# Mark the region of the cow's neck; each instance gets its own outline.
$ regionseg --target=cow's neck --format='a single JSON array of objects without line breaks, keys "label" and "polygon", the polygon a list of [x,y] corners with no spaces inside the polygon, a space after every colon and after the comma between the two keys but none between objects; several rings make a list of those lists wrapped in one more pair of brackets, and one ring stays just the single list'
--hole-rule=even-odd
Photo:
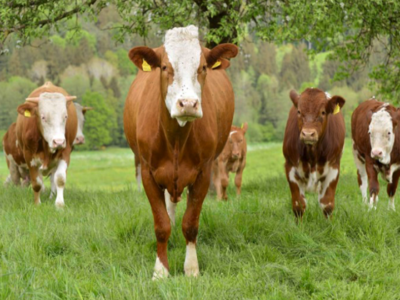
[{"label": "cow's neck", "polygon": [[171,148],[177,150],[177,149],[182,150],[184,147],[192,129],[192,122],[188,122],[182,127],[179,125],[176,119],[172,119],[169,112],[166,107],[164,103],[166,102],[162,103],[161,114],[160,124],[163,130],[166,139],[168,143]]}]

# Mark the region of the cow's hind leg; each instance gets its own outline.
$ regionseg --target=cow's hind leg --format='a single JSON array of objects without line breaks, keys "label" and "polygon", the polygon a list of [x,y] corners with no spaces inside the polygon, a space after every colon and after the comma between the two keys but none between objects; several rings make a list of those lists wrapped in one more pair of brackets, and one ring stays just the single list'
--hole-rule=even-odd
[{"label": "cow's hind leg", "polygon": [[387,188],[387,192],[389,197],[388,209],[395,211],[395,208],[394,199],[397,188],[400,175],[400,170],[398,170],[393,174],[392,178],[392,182],[388,184]]},{"label": "cow's hind leg", "polygon": [[377,171],[375,169],[372,161],[367,161],[366,165],[366,169],[368,178],[368,182],[370,195],[369,209],[375,208],[376,210],[378,200],[379,190],[379,184]]},{"label": "cow's hind leg", "polygon": [[157,256],[152,280],[156,280],[168,277],[169,273],[169,267],[167,255],[167,248],[168,242],[171,232],[171,226],[165,203],[163,190],[159,187],[150,173],[149,169],[142,164],[142,173],[143,185],[152,209],[155,233],[157,241]]},{"label": "cow's hind leg", "polygon": [[142,179],[141,166],[140,161],[137,154],[136,156],[135,154],[135,172],[137,184],[137,188],[140,193],[142,190]]},{"label": "cow's hind leg", "polygon": [[365,163],[359,159],[358,154],[358,152],[353,149],[353,153],[354,159],[357,169],[357,175],[358,183],[362,196],[363,203],[368,204],[367,198],[368,180]]},{"label": "cow's hind leg", "polygon": [[66,174],[68,166],[67,162],[64,160],[60,160],[57,167],[56,171],[55,171],[53,180],[55,184],[57,193],[56,199],[55,203],[56,207],[61,208],[65,206],[64,200],[64,196],[63,194],[66,182]]},{"label": "cow's hind leg", "polygon": [[55,197],[57,193],[56,184],[54,179],[55,177],[53,171],[50,175],[51,188],[50,197],[51,198]]},{"label": "cow's hind leg", "polygon": [[242,163],[237,172],[235,176],[235,183],[237,196],[240,196],[241,192],[242,179],[244,167],[245,166],[245,162],[242,162]]},{"label": "cow's hind leg", "polygon": [[167,190],[165,190],[164,194],[166,207],[167,209],[168,214],[172,225],[175,225],[175,214],[177,203],[175,203],[171,201],[171,197]]},{"label": "cow's hind leg", "polygon": [[182,230],[186,240],[186,255],[184,265],[184,269],[186,276],[192,276],[197,277],[199,274],[199,269],[196,248],[197,237],[198,231],[201,208],[207,193],[210,181],[210,165],[207,169],[200,173],[197,178],[195,183],[189,187],[189,191],[186,210],[182,222]]}]

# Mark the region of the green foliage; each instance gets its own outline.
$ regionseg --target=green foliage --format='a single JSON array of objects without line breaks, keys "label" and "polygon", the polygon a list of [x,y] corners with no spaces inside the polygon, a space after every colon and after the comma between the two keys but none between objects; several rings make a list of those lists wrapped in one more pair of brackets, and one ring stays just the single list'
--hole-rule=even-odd
[{"label": "green foliage", "polygon": [[137,72],[137,69],[133,63],[130,59],[129,60],[128,53],[127,51],[123,49],[119,49],[116,53],[118,57],[118,68],[122,76],[127,76],[138,73]]},{"label": "green foliage", "polygon": [[80,148],[85,149],[99,149],[109,144],[112,140],[112,132],[116,127],[115,113],[110,106],[108,106],[106,101],[104,97],[99,93],[95,92],[86,92],[82,98],[82,105],[87,106],[93,107],[95,109],[87,113],[84,131],[86,143]]}]

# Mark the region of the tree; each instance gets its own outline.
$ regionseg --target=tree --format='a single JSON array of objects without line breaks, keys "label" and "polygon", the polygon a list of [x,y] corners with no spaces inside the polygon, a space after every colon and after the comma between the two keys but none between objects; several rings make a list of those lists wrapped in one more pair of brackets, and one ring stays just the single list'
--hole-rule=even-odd
[{"label": "tree", "polygon": [[82,104],[86,106],[94,107],[94,110],[89,112],[88,113],[85,119],[85,126],[84,131],[86,142],[83,148],[90,149],[99,149],[103,146],[108,145],[112,140],[111,132],[117,127],[115,117],[115,113],[111,107],[107,105],[105,100],[103,96],[96,92],[86,92],[82,98]]}]

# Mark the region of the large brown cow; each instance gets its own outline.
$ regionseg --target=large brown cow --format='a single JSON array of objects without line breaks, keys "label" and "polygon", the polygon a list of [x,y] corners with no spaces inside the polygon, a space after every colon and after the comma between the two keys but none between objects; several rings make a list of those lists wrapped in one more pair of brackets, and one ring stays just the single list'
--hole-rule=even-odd
[{"label": "large brown cow", "polygon": [[[364,203],[369,204],[370,209],[377,205],[379,190],[378,173],[381,173],[383,178],[388,182],[387,191],[389,198],[389,208],[395,210],[394,198],[400,175],[400,127],[398,124],[400,115],[399,110],[390,104],[381,102],[372,99],[361,104],[353,111],[351,124],[352,128],[353,150],[354,159],[357,169],[358,181]],[[370,201],[367,200],[367,190],[369,184]]]},{"label": "large brown cow", "polygon": [[153,212],[155,233],[157,240],[157,256],[153,279],[168,276],[167,244],[170,234],[176,206],[185,187],[188,187],[187,207],[183,219],[182,228],[186,241],[186,257],[184,265],[185,274],[189,276],[197,276],[199,272],[196,250],[196,241],[202,204],[209,188],[212,164],[214,160],[222,150],[228,137],[233,118],[234,106],[234,97],[232,87],[225,71],[229,64],[228,58],[236,57],[238,50],[233,44],[221,44],[211,50],[201,47],[198,38],[198,29],[194,25],[183,28],[177,28],[167,31],[164,45],[158,48],[136,47],[130,50],[129,57],[140,70],[128,93],[124,113],[124,123],[125,133],[130,146],[140,162],[142,181]]},{"label": "large brown cow", "polygon": [[245,135],[248,126],[246,122],[241,128],[232,125],[228,140],[222,152],[214,162],[213,167],[212,179],[217,192],[217,198],[227,200],[227,189],[229,182],[229,172],[236,173],[235,178],[235,183],[237,195],[241,194],[242,175],[246,164],[247,145]]},{"label": "large brown cow", "polygon": [[283,153],[285,157],[285,173],[291,190],[293,211],[296,216],[301,217],[306,209],[305,191],[318,191],[318,198],[320,206],[327,218],[332,212],[335,205],[335,191],[339,179],[340,161],[344,145],[345,127],[343,116],[339,111],[346,101],[341,96],[331,96],[316,88],[308,88],[299,96],[294,90],[289,93],[294,106],[290,110],[285,132],[283,147]]},{"label": "large brown cow", "polygon": [[43,181],[42,177],[50,174],[54,174],[54,179],[57,191],[56,206],[60,207],[64,206],[64,200],[63,193],[66,180],[66,173],[69,162],[73,144],[77,131],[77,117],[75,108],[71,100],[77,98],[70,95],[63,89],[48,82],[42,86],[34,90],[28,97],[26,102],[17,108],[18,114],[16,125],[16,132],[18,145],[29,170],[29,175],[34,193],[34,200],[35,204],[40,204],[40,192],[43,186]]}]

